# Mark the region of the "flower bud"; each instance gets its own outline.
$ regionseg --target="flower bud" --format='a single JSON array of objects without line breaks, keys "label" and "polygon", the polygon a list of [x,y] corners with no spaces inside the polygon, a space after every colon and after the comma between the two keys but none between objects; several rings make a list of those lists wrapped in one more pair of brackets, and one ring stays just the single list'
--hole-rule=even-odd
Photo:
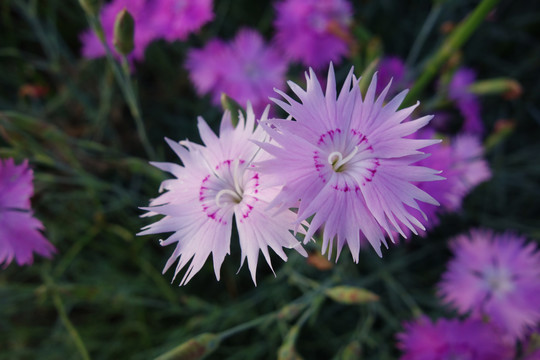
[{"label": "flower bud", "polygon": [[374,302],[379,300],[379,296],[365,289],[351,286],[337,286],[326,290],[325,294],[333,300],[340,303],[347,304],[362,304],[370,302]]},{"label": "flower bud", "polygon": [[114,32],[113,43],[116,49],[119,53],[123,55],[127,55],[133,51],[134,47],[134,26],[135,28],[134,20],[130,13],[124,8],[123,10],[119,12],[116,18],[114,26]]},{"label": "flower bud", "polygon": [[521,85],[516,80],[509,78],[495,78],[493,79],[489,79],[476,82],[469,87],[470,91],[475,94],[479,95],[498,94],[502,94],[505,99],[510,100],[517,98],[521,95],[523,91]]},{"label": "flower bud", "polygon": [[224,110],[226,110],[230,111],[231,115],[231,120],[234,128],[235,127],[236,127],[238,123],[239,115],[239,111],[241,111],[245,118],[245,112],[241,105],[225,93],[221,93],[221,103]]},{"label": "flower bud", "polygon": [[168,352],[155,359],[158,360],[194,360],[201,359],[213,352],[218,346],[221,338],[218,335],[210,333],[204,333],[189,340]]}]

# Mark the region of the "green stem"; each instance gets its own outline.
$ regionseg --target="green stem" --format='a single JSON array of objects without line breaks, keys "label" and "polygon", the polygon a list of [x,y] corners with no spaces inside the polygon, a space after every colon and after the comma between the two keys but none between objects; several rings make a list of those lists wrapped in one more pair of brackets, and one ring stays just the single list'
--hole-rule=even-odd
[{"label": "green stem", "polygon": [[76,329],[69,319],[65,310],[65,308],[51,277],[45,273],[44,277],[47,287],[51,292],[52,297],[54,305],[59,315],[61,321],[66,328],[69,334],[73,340],[83,360],[90,360],[90,357],[85,345]]},{"label": "green stem", "polygon": [[155,158],[155,154],[148,140],[138,101],[130,79],[131,76],[128,63],[125,56],[122,56],[122,65],[120,66],[115,60],[112,52],[105,38],[104,31],[99,19],[99,18],[89,13],[86,13],[88,21],[92,29],[100,40],[106,51],[106,57],[113,71],[113,73],[119,85],[129,109],[134,119],[138,136],[144,148],[146,153],[149,158]]},{"label": "green stem", "polygon": [[455,52],[463,45],[482,22],[489,12],[492,10],[499,0],[482,0],[481,2],[467,18],[463,20],[447,38],[435,54],[429,58],[420,76],[411,89],[404,101],[402,106],[408,106],[413,104],[418,98],[423,89],[427,86],[437,73],[440,68],[448,59]]},{"label": "green stem", "polygon": [[442,9],[442,3],[436,3],[432,8],[418,35],[415,40],[412,47],[406,60],[406,65],[410,66],[415,63],[419,53],[427,38],[427,37],[431,32],[440,13]]},{"label": "green stem", "polygon": [[423,313],[421,309],[411,295],[407,292],[405,290],[393,277],[389,272],[383,272],[382,275],[383,280],[400,296],[403,301],[409,308],[414,316],[417,317]]},{"label": "green stem", "polygon": [[280,311],[276,311],[260,317],[226,330],[219,334],[221,340],[234,335],[238,333],[257,326],[269,320],[276,318]]}]

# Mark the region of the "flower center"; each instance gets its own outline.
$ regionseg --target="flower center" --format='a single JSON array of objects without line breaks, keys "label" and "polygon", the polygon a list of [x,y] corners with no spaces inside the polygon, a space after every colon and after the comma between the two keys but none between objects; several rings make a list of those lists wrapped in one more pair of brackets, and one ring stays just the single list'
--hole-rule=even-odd
[{"label": "flower center", "polygon": [[242,179],[243,172],[239,175],[239,169],[240,161],[235,159],[232,163],[232,184],[228,183],[230,187],[221,190],[215,195],[215,199],[216,205],[220,208],[233,204],[237,204],[241,202],[243,198],[244,191],[240,183]]},{"label": "flower center", "polygon": [[484,279],[487,285],[494,293],[502,295],[507,293],[513,290],[514,286],[509,272],[502,268],[489,268],[484,273]]},{"label": "flower center", "polygon": [[358,146],[355,146],[349,155],[347,155],[344,159],[342,153],[338,151],[331,152],[328,156],[328,162],[332,167],[332,169],[336,172],[342,172],[344,171],[346,167],[345,166],[350,160],[354,158],[354,157],[358,151]]}]

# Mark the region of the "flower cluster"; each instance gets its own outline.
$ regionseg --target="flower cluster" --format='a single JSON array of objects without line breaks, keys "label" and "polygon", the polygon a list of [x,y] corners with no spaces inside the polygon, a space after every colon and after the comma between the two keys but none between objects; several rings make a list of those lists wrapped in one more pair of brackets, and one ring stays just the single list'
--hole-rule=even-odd
[{"label": "flower cluster", "polygon": [[[126,9],[132,16],[135,22],[134,43],[134,52],[128,57],[132,60],[141,60],[144,56],[145,49],[152,41],[163,38],[169,41],[180,40],[185,40],[190,33],[196,31],[204,24],[213,19],[212,0],[159,0],[155,1],[143,0],[115,0],[103,6],[99,16],[103,28],[105,39],[110,48],[113,49],[113,33],[116,16],[121,10]],[[100,40],[92,30],[88,29],[81,34],[82,50],[82,56],[89,58],[95,58],[104,56],[106,52],[104,47]]]},{"label": "flower cluster", "polygon": [[337,250],[336,261],[346,243],[354,261],[358,263],[361,238],[366,238],[380,256],[382,244],[386,245],[385,235],[426,229],[417,217],[421,212],[419,202],[438,204],[432,197],[415,185],[421,182],[439,180],[438,171],[413,164],[427,156],[421,149],[440,141],[430,139],[424,140],[407,137],[430,122],[431,116],[405,122],[416,106],[398,110],[405,96],[405,91],[384,104],[389,84],[378,98],[374,95],[378,80],[375,75],[365,96],[360,93],[359,82],[351,70],[338,95],[333,67],[331,65],[324,94],[312,69],[307,77],[306,91],[291,81],[289,85],[299,99],[300,103],[278,90],[286,101],[272,99],[289,114],[289,119],[268,119],[264,113],[255,131],[255,115],[249,106],[246,121],[242,116],[236,129],[231,125],[230,114],[226,113],[221,124],[220,137],[215,136],[203,120],[199,119],[199,130],[206,147],[185,141],[179,143],[168,141],[185,166],[168,163],[154,164],[161,169],[172,173],[177,179],[167,180],[161,185],[166,192],[151,202],[147,215],[166,215],[161,220],[146,227],[140,235],[174,232],[162,245],[176,243],[176,248],[166,265],[165,271],[179,258],[175,274],[190,263],[181,284],[185,284],[201,267],[211,252],[217,279],[223,260],[229,249],[233,215],[236,221],[243,259],[247,257],[250,271],[254,280],[259,249],[269,263],[268,246],[284,259],[283,247],[293,248],[305,255],[300,244],[292,234],[307,227],[304,242],[310,241],[317,230],[324,227],[322,249],[331,257],[334,244]]},{"label": "flower cluster", "polygon": [[[537,296],[540,291],[540,252],[534,244],[526,242],[525,238],[511,233],[495,234],[491,230],[473,229],[467,234],[462,234],[451,241],[451,250],[455,253],[437,288],[443,302],[456,308],[459,314],[466,317],[463,321],[455,319],[451,320],[441,319],[434,323],[425,317],[404,324],[404,330],[398,334],[398,346],[403,352],[403,359],[445,359],[454,358],[477,359],[510,359],[514,356],[516,340],[521,341],[524,349],[527,337],[540,323],[540,312]],[[525,359],[535,359],[539,353],[532,347]]]},{"label": "flower cluster", "polygon": [[14,258],[18,265],[28,265],[33,263],[33,252],[45,257],[51,257],[56,250],[52,244],[47,241],[40,231],[43,227],[42,223],[33,216],[31,208],[30,199],[33,193],[33,173],[26,161],[19,165],[15,165],[13,159],[0,160],[0,264],[9,265]]}]

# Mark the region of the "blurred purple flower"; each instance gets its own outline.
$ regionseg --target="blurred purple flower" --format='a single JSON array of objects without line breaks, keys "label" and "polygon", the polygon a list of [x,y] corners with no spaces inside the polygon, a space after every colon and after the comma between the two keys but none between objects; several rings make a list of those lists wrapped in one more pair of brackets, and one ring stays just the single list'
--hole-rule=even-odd
[{"label": "blurred purple flower", "polygon": [[[416,164],[423,166],[443,171],[440,175],[447,179],[443,182],[426,182],[418,183],[417,186],[434,197],[440,204],[440,208],[429,204],[420,204],[421,209],[427,214],[428,218],[433,220],[428,224],[430,228],[438,223],[436,213],[447,212],[454,212],[460,210],[464,197],[468,194],[479,184],[491,178],[491,173],[488,164],[483,157],[483,148],[479,140],[475,135],[463,134],[447,140],[440,145],[429,149],[431,152],[431,156],[421,160]],[[422,137],[428,137],[427,134]]]},{"label": "blurred purple flower", "polygon": [[406,94],[402,92],[383,106],[388,86],[376,100],[375,95],[377,80],[375,75],[363,100],[358,81],[351,70],[337,97],[334,70],[330,67],[325,95],[312,69],[307,76],[307,90],[294,83],[288,83],[301,102],[298,102],[279,90],[278,92],[287,102],[274,99],[294,120],[284,119],[271,119],[261,124],[276,144],[258,144],[274,157],[259,164],[262,173],[273,175],[275,182],[285,185],[272,204],[287,208],[298,207],[297,224],[314,215],[305,239],[309,240],[316,230],[324,226],[322,252],[331,256],[334,239],[337,238],[337,258],[346,242],[354,261],[358,262],[360,242],[360,237],[365,236],[377,253],[381,256],[381,243],[386,244],[384,236],[385,231],[392,237],[393,230],[403,234],[402,226],[416,233],[416,228],[424,229],[423,225],[408,211],[408,207],[419,210],[418,201],[437,204],[436,200],[413,184],[413,182],[440,180],[435,170],[411,164],[426,156],[419,149],[440,142],[439,140],[421,140],[404,138],[429,123],[430,115],[413,121],[403,122],[417,106],[398,110]]},{"label": "blurred purple flower", "polygon": [[43,224],[33,216],[31,208],[30,198],[33,194],[33,172],[28,166],[28,162],[24,161],[21,165],[15,165],[13,159],[0,160],[0,263],[7,267],[15,259],[18,265],[29,265],[33,263],[33,252],[45,257],[50,258],[56,251],[53,245],[46,240],[39,230],[43,230]]},{"label": "blurred purple flower", "polygon": [[[165,215],[162,219],[145,227],[139,235],[174,232],[169,238],[161,242],[162,247],[176,243],[176,248],[166,264],[164,272],[178,260],[174,277],[189,264],[180,285],[185,285],[201,268],[212,253],[215,275],[219,281],[221,266],[225,256],[230,253],[230,241],[234,216],[242,253],[242,264],[246,258],[254,283],[259,252],[260,250],[271,268],[269,246],[284,260],[288,259],[282,248],[293,248],[303,255],[307,254],[295,237],[290,233],[288,225],[294,222],[295,214],[288,209],[279,213],[266,213],[269,201],[279,192],[279,187],[268,186],[267,177],[253,168],[252,161],[264,155],[252,140],[262,141],[267,137],[260,127],[254,129],[256,121],[252,108],[248,104],[246,121],[241,115],[236,129],[232,125],[230,113],[226,112],[222,119],[219,138],[215,135],[201,117],[198,122],[199,131],[205,146],[183,141],[179,143],[166,139],[170,146],[180,158],[184,166],[171,163],[152,163],[157,167],[172,174],[177,178],[164,181],[161,186],[166,192],[150,202],[146,216]],[[265,111],[263,119],[268,115]]]},{"label": "blurred purple flower", "polygon": [[476,95],[470,92],[469,86],[475,82],[476,78],[476,74],[474,70],[467,68],[459,68],[454,74],[449,84],[448,91],[449,98],[455,101],[458,108],[464,118],[463,130],[468,133],[478,134],[480,135],[484,132],[484,128],[480,113],[480,104]]},{"label": "blurred purple flower", "polygon": [[526,239],[508,232],[498,235],[489,230],[476,229],[467,234],[461,235],[454,239],[450,245],[454,255],[438,286],[439,292],[445,302],[456,307],[461,314],[470,313],[472,317],[480,318],[485,317],[514,339],[521,338],[526,334],[527,328],[537,325],[540,320],[540,308],[538,298],[540,291],[540,254],[537,247],[532,243],[527,244]]},{"label": "blurred purple flower", "polygon": [[213,0],[158,0],[156,1],[147,1],[153,5],[152,21],[159,33],[159,37],[170,41],[181,40],[185,40],[189,34],[198,30],[205,24],[214,18],[213,7]]},{"label": "blurred purple flower", "polygon": [[504,340],[496,329],[489,324],[475,319],[467,319],[462,321],[455,319],[441,319],[435,322],[424,316],[416,320],[404,324],[404,331],[398,334],[398,348],[403,351],[402,360],[449,360],[453,359],[474,360],[508,360],[513,358],[514,352],[513,346]]},{"label": "blurred purple flower", "polygon": [[406,72],[406,68],[404,62],[400,58],[396,57],[385,57],[379,62],[378,69],[378,82],[376,92],[376,94],[380,94],[384,89],[386,85],[392,80],[392,84],[388,94],[390,95],[394,94],[398,91],[403,90],[403,86],[400,87],[402,81]]},{"label": "blurred purple flower", "polygon": [[214,104],[219,105],[221,94],[225,93],[245,108],[248,101],[252,103],[256,113],[260,115],[269,102],[268,97],[273,94],[273,88],[283,88],[287,69],[287,64],[275,47],[266,45],[262,37],[258,32],[248,29],[242,29],[230,43],[225,43],[219,40],[212,40],[204,48],[192,50],[188,53],[186,64],[191,79],[200,96],[210,92]]},{"label": "blurred purple flower", "polygon": [[[131,60],[143,60],[146,47],[154,40],[164,38],[170,41],[187,39],[188,34],[198,29],[213,18],[212,5],[212,0],[159,0],[155,1],[145,0],[114,0],[102,7],[99,18],[102,24],[106,40],[113,53],[116,53],[113,45],[114,25],[117,14],[125,8],[133,17],[135,24],[134,43],[135,47],[133,52],[127,57]],[[88,29],[79,36],[83,45],[82,56],[89,58],[93,58],[105,56],[105,49],[101,42],[92,30]]]},{"label": "blurred purple flower", "polygon": [[348,51],[349,26],[352,21],[352,8],[349,2],[345,0],[285,0],[275,4],[276,14],[276,19],[274,23],[276,30],[276,42],[290,60],[301,62],[305,65],[318,69],[328,66],[329,62],[339,63]]}]

